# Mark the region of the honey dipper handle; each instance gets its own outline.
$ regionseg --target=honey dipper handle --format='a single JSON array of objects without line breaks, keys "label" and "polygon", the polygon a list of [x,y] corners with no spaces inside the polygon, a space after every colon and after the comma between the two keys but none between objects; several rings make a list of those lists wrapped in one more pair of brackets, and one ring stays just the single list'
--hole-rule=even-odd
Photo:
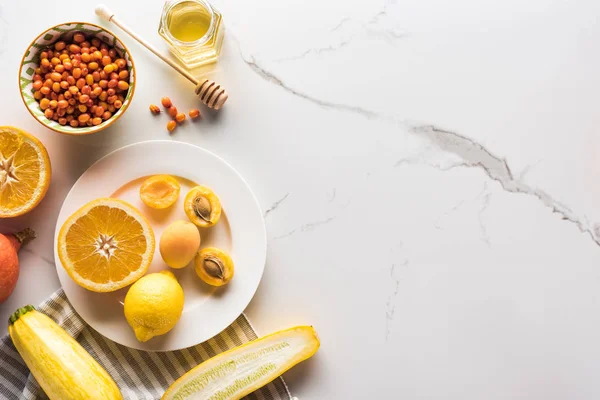
[{"label": "honey dipper handle", "polygon": [[147,42],[132,31],[125,25],[116,18],[114,13],[104,5],[100,4],[95,9],[96,14],[105,20],[113,23],[130,36],[174,69],[189,80],[195,85],[199,85],[199,81],[191,74],[169,58],[163,55],[149,43]]}]

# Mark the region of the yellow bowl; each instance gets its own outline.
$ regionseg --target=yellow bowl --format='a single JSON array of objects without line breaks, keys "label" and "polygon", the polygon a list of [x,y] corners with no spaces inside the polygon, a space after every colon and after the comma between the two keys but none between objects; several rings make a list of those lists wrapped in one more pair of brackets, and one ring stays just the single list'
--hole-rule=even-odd
[{"label": "yellow bowl", "polygon": [[[36,120],[48,128],[60,133],[72,135],[84,135],[96,133],[108,127],[123,115],[132,100],[135,88],[135,69],[132,57],[128,49],[118,38],[115,34],[103,27],[88,22],[67,22],[47,29],[34,39],[23,56],[19,72],[19,86],[22,99],[27,109]],[[61,125],[56,121],[46,118],[37,101],[33,96],[33,77],[36,69],[39,65],[39,54],[50,45],[60,40],[70,41],[76,32],[83,32],[87,38],[95,36],[116,50],[120,57],[126,60],[129,73],[129,87],[121,108],[108,119],[96,126],[74,127],[67,125]]]}]

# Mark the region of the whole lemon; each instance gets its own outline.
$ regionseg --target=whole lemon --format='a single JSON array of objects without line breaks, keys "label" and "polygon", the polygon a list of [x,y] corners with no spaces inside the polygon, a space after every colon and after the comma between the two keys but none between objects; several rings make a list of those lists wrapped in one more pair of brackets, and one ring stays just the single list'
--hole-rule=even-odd
[{"label": "whole lemon", "polygon": [[134,331],[136,337],[140,342],[145,342],[155,336],[162,335],[170,331],[177,323],[182,313],[184,304],[184,291],[171,271],[161,271],[163,272],[149,274],[141,278],[131,286],[124,300],[124,312],[127,321]]}]

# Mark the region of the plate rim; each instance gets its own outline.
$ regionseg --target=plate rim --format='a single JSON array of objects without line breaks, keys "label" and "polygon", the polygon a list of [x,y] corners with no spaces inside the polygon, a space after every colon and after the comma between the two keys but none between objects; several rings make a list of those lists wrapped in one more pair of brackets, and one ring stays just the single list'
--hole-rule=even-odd
[{"label": "plate rim", "polygon": [[[207,149],[197,145],[180,141],[159,139],[157,140],[150,140],[128,144],[113,150],[103,156],[90,165],[77,179],[73,184],[64,198],[57,217],[53,242],[53,246],[55,266],[61,287],[70,305],[80,318],[91,328],[107,339],[129,348],[133,348],[143,351],[160,352],[181,350],[195,346],[208,341],[215,337],[222,332],[239,318],[245,311],[257,292],[263,277],[266,267],[266,263],[268,247],[268,240],[265,221],[262,215],[262,209],[255,194],[248,183],[240,173],[228,162],[220,156],[213,152]],[[242,310],[236,315],[224,326],[215,333],[195,343],[172,347],[165,349],[151,349],[143,347],[133,347],[105,335],[99,331],[82,316],[77,307],[70,299],[64,287],[59,271],[64,269],[56,251],[58,235],[60,230],[59,222],[67,200],[77,185],[86,173],[98,164],[118,152],[120,152],[132,147],[151,144],[163,145],[167,144],[171,145],[175,144],[194,148],[210,155],[216,159],[237,176],[244,185],[253,201],[255,210],[259,213],[261,222],[261,233],[260,237],[263,244],[261,254],[260,272],[257,283]]]}]

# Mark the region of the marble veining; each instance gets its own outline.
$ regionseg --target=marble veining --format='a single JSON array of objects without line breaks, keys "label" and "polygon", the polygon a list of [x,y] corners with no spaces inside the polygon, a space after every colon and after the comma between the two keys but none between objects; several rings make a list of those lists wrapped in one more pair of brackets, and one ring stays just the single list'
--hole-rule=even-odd
[{"label": "marble veining", "polygon": [[[38,232],[38,240],[23,249],[20,281],[13,296],[0,306],[0,330],[5,330],[8,314],[24,304],[37,304],[59,287],[53,260],[54,225],[64,197],[79,175],[97,159],[124,145],[154,139],[178,140],[201,146],[223,157],[244,176],[262,207],[269,238],[267,267],[260,286],[246,313],[261,334],[298,324],[314,324],[323,342],[318,355],[285,374],[292,393],[303,400],[382,398],[446,400],[539,400],[591,399],[600,397],[600,381],[592,379],[599,368],[600,313],[598,307],[600,252],[599,121],[597,107],[600,29],[600,2],[590,0],[567,2],[558,0],[500,1],[378,0],[371,2],[333,0],[287,3],[265,0],[250,2],[213,0],[224,16],[226,31],[221,60],[209,76],[229,89],[230,99],[221,113],[203,112],[203,120],[183,123],[170,137],[165,130],[166,116],[151,117],[147,106],[168,94],[182,111],[198,107],[189,85],[125,36],[136,62],[138,82],[135,97],[125,116],[103,134],[92,137],[64,137],[41,128],[28,114],[17,97],[16,72],[23,50],[36,34],[55,22],[82,20],[98,23],[91,0],[64,0],[59,9],[36,0],[0,3],[0,88],[5,100],[0,111],[0,125],[15,125],[35,134],[47,146],[53,165],[53,180],[47,197],[31,215],[0,223],[3,232],[30,226]],[[136,31],[163,51],[167,51],[156,31],[162,1],[148,0],[142,11],[135,1],[109,5]]]},{"label": "marble veining", "polygon": [[276,201],[267,209],[265,211],[263,215],[266,218],[268,214],[269,214],[277,209],[281,203],[285,201],[290,194],[288,191],[282,198],[281,198]]}]

